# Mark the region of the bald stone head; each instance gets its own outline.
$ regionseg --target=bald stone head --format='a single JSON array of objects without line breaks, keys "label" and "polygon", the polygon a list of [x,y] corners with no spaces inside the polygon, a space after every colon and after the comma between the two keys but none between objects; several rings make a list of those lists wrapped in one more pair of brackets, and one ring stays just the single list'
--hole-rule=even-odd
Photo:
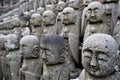
[{"label": "bald stone head", "polygon": [[64,8],[64,10],[62,11],[63,19],[63,24],[67,24],[66,25],[70,24],[74,24],[76,19],[76,13],[74,9],[70,7],[68,7]]},{"label": "bald stone head", "polygon": [[46,11],[45,10],[42,16],[43,16],[43,22],[45,26],[46,24],[46,26],[55,24],[55,13],[53,11],[49,10]]},{"label": "bald stone head", "polygon": [[19,27],[20,25],[20,20],[17,16],[16,18],[13,18],[11,24],[15,27]]},{"label": "bald stone head", "polygon": [[88,4],[96,0],[83,0],[83,5],[88,6]]},{"label": "bald stone head", "polygon": [[34,13],[31,17],[30,22],[32,25],[37,26],[41,26],[42,24],[42,16],[40,14],[36,13]]},{"label": "bald stone head", "polygon": [[102,3],[101,3],[97,1],[93,2],[92,2],[88,5],[87,10],[88,8],[87,13],[86,17],[87,15],[87,20],[90,22],[94,23],[103,21],[103,16],[104,12],[103,14],[104,10],[103,12],[104,9]]},{"label": "bald stone head", "polygon": [[38,12],[41,16],[44,11],[44,8],[43,7],[39,7],[38,9],[37,7],[37,14]]},{"label": "bald stone head", "polygon": [[111,36],[106,34],[102,34],[98,33],[99,34],[94,34],[88,37],[84,42],[82,52],[82,63],[84,68],[86,72],[94,77],[98,77],[99,78],[101,77],[105,77],[109,75],[114,73],[115,69],[116,64],[117,66],[118,60],[118,47],[116,41]]},{"label": "bald stone head", "polygon": [[78,9],[79,8],[80,0],[69,0],[69,6],[75,9]]},{"label": "bald stone head", "polygon": [[64,42],[64,38],[58,35],[49,35],[47,36],[46,36],[42,39],[42,43],[41,47],[42,51],[42,58],[45,64],[48,65],[52,65],[59,64],[64,62],[64,50],[65,46]]},{"label": "bald stone head", "polygon": [[27,35],[23,37],[20,41],[20,45],[22,52],[23,53],[25,58],[34,58],[39,57],[39,39],[35,36],[31,35]]},{"label": "bald stone head", "polygon": [[53,11],[54,7],[54,5],[46,5],[46,10],[50,10]]},{"label": "bald stone head", "polygon": [[57,11],[61,11],[65,8],[66,4],[65,2],[60,0],[57,5]]}]

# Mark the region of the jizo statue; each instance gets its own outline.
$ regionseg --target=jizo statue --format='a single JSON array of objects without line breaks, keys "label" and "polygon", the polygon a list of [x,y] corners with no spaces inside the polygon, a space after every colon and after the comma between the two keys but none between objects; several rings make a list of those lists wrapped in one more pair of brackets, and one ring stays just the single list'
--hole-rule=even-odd
[{"label": "jizo statue", "polygon": [[103,11],[103,5],[99,2],[98,2],[94,1],[96,2],[92,2],[88,5],[87,10],[87,12],[86,17],[87,15],[87,20],[89,23],[87,25],[86,30],[85,28],[84,40],[89,36],[95,33],[103,33],[110,34],[111,32],[111,28],[106,25],[103,21],[104,14]]},{"label": "jizo statue", "polygon": [[25,16],[21,16],[20,19],[20,21],[21,33],[22,36],[29,35],[31,32],[29,25],[29,18]]},{"label": "jizo statue", "polygon": [[94,34],[88,37],[84,42],[82,52],[82,63],[84,68],[80,75],[80,80],[118,80],[120,79],[119,72],[117,70],[118,65],[119,67],[118,61],[120,61],[118,57],[119,57],[118,48],[118,46],[116,42],[111,36],[107,34],[97,33],[98,34]]},{"label": "jizo statue", "polygon": [[48,4],[50,5],[46,5],[45,8],[47,10],[55,11],[54,10],[54,5]]},{"label": "jizo statue", "polygon": [[104,9],[104,15],[105,13],[104,17],[104,21],[107,25],[111,27],[111,35],[113,33],[114,27],[116,24],[118,19],[117,18],[117,13],[118,1],[120,0],[102,0],[101,2],[103,3]]},{"label": "jizo statue", "polygon": [[116,41],[117,41],[119,48],[120,50],[120,40],[119,42],[120,36],[120,27],[119,29],[120,25],[120,0],[118,4],[117,14],[118,16],[118,20],[115,27],[114,28],[113,36]]},{"label": "jizo statue", "polygon": [[43,28],[44,26],[43,34],[47,35],[50,34],[56,34],[55,22],[56,18],[55,13],[53,11],[49,10],[46,11],[45,10],[42,16],[43,18]]},{"label": "jizo statue", "polygon": [[40,14],[36,13],[34,13],[31,17],[30,22],[32,26],[32,34],[36,36],[40,39],[41,37],[42,31],[43,33],[42,22],[42,16]]},{"label": "jizo statue", "polygon": [[88,4],[94,1],[95,0],[83,0],[84,9],[83,9],[81,22],[81,35],[83,38],[85,30],[85,29],[87,25],[87,18],[86,20],[87,8]]},{"label": "jizo statue", "polygon": [[10,72],[9,75],[11,76],[11,80],[18,80],[19,78],[19,70],[22,64],[22,57],[19,47],[20,35],[13,34],[9,34],[8,36],[7,34],[7,39],[5,43],[5,47],[8,52],[8,56],[7,54],[6,58],[8,62],[8,66],[7,67]]},{"label": "jizo statue", "polygon": [[78,77],[76,76],[80,73],[76,70],[75,64],[73,63],[77,62],[75,63],[79,63],[79,30],[80,30],[78,26],[76,24],[76,12],[73,8],[69,7],[66,7],[62,12],[62,17],[63,21],[62,21],[64,25],[62,29],[62,31],[60,35],[64,37],[65,41],[65,47],[67,48],[65,48],[68,53],[68,55],[66,59],[68,59],[68,62],[70,66],[71,78],[73,78]]},{"label": "jizo statue", "polygon": [[56,12],[63,12],[61,11],[65,8],[66,4],[65,2],[60,0],[57,4],[56,10],[58,11]]},{"label": "jizo statue", "polygon": [[31,35],[27,35],[25,36],[20,40],[20,44],[21,50],[23,54],[23,63],[21,68],[20,69],[20,74],[19,78],[21,78],[18,80],[40,80],[42,69],[42,63],[40,58],[39,47],[40,43],[39,45],[39,39],[35,36]]},{"label": "jizo statue", "polygon": [[43,67],[43,74],[41,80],[70,80],[69,65],[66,63],[65,58],[66,54],[65,49],[64,38],[60,36],[56,35],[49,35],[45,36],[42,40],[41,48],[42,50],[42,57],[44,66]]},{"label": "jizo statue", "polygon": [[45,10],[43,7],[39,7],[38,9],[37,7],[37,14],[38,12],[41,16]]}]

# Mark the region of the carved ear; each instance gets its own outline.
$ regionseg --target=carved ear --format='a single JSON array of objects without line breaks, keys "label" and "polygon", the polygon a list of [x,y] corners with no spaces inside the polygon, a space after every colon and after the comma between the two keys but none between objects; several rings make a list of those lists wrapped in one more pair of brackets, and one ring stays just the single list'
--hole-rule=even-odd
[{"label": "carved ear", "polygon": [[32,52],[32,56],[35,57],[39,57],[39,48],[36,44],[33,48]]}]

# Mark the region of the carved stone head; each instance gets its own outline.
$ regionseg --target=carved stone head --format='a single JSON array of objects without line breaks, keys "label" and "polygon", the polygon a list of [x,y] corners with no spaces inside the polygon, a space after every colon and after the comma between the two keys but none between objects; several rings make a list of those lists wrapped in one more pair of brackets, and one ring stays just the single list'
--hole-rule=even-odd
[{"label": "carved stone head", "polygon": [[96,0],[83,0],[83,5],[88,6],[88,4]]},{"label": "carved stone head", "polygon": [[83,45],[82,54],[82,63],[85,70],[89,74],[94,77],[99,77],[97,78],[105,77],[111,75],[112,75],[112,72],[113,74],[115,70],[115,66],[116,66],[118,62],[118,57],[117,59],[118,53],[117,55],[118,47],[116,42],[110,35],[104,34],[100,34],[101,33],[97,34],[94,34],[88,37],[85,41]]},{"label": "carved stone head", "polygon": [[75,9],[78,9],[79,8],[80,0],[69,0],[69,6]]},{"label": "carved stone head", "polygon": [[70,24],[74,24],[76,20],[76,13],[74,9],[70,7],[66,7],[62,12],[63,18],[63,24],[67,24],[66,25]]},{"label": "carved stone head", "polygon": [[50,10],[53,11],[54,9],[54,5],[46,5],[46,10]]},{"label": "carved stone head", "polygon": [[22,52],[24,56],[24,58],[28,59],[26,58],[35,58],[39,57],[39,39],[35,36],[31,35],[27,35],[23,37],[20,41],[20,47]]},{"label": "carved stone head", "polygon": [[43,17],[43,22],[45,26],[46,24],[46,26],[55,24],[55,13],[53,11],[49,10],[45,11],[44,10]]},{"label": "carved stone head", "polygon": [[86,17],[87,15],[87,20],[90,22],[94,22],[92,23],[96,22],[99,22],[103,20],[103,13],[104,15],[103,11],[104,13],[103,9],[104,11],[102,3],[95,1],[97,2],[92,2],[88,5],[87,10],[88,8],[87,12]]},{"label": "carved stone head", "polygon": [[57,5],[57,11],[61,11],[65,8],[66,4],[64,1],[59,1]]},{"label": "carved stone head", "polygon": [[41,16],[44,11],[44,8],[43,7],[39,7],[38,9],[37,7],[37,14],[38,12]]},{"label": "carved stone head", "polygon": [[32,25],[37,26],[41,26],[42,22],[42,16],[40,14],[36,13],[34,13],[31,17],[30,22]]},{"label": "carved stone head", "polygon": [[15,34],[14,34],[11,34],[7,35],[7,41],[6,39],[5,46],[6,50],[12,51],[13,50],[18,49],[20,45],[19,46],[20,36]]},{"label": "carved stone head", "polygon": [[20,19],[20,27],[26,27],[29,23],[29,18],[26,16],[21,16]]},{"label": "carved stone head", "polygon": [[49,35],[47,36],[46,36],[43,38],[41,47],[42,51],[42,58],[45,64],[48,65],[52,65],[59,64],[64,62],[64,51],[65,45],[64,44],[64,40],[61,36],[55,35]]},{"label": "carved stone head", "polygon": [[20,22],[19,18],[13,18],[11,24],[15,27],[19,27],[20,26]]}]

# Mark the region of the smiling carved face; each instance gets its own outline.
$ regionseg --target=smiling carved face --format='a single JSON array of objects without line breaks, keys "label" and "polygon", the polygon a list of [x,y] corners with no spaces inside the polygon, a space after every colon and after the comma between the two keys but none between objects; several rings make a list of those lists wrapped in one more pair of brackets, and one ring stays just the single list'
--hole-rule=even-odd
[{"label": "smiling carved face", "polygon": [[[94,35],[93,35],[87,38],[84,43],[82,53],[82,62],[83,66],[86,71],[87,72],[91,75],[97,77],[104,77],[113,73],[115,69],[116,62],[117,62],[116,58],[117,52],[117,48],[116,44],[117,45],[114,39],[107,35],[107,36],[104,34],[105,35],[101,34],[103,35],[98,34],[98,35],[96,34]],[[113,45],[114,43],[114,47]]]}]

